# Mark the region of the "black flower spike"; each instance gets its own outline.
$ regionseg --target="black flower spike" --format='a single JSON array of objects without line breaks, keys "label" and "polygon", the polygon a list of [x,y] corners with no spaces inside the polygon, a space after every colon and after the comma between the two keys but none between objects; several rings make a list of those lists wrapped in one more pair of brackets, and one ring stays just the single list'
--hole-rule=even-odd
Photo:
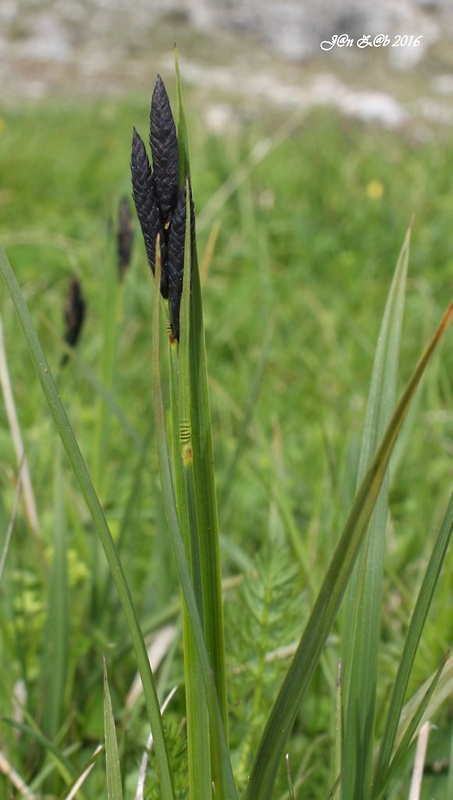
[{"label": "black flower spike", "polygon": [[160,290],[163,297],[168,298],[172,332],[175,339],[179,341],[180,327],[180,310],[183,282],[186,218],[186,182],[189,187],[189,198],[191,213],[191,255],[193,260],[195,248],[195,227],[192,195],[188,178],[179,190],[179,164],[177,135],[168,96],[162,80],[158,75],[152,97],[150,117],[150,143],[153,163],[151,168],[143,141],[134,128],[133,134],[131,164],[133,195],[151,269],[155,275],[155,256],[156,238],[160,235],[162,276]]},{"label": "black flower spike", "polygon": [[117,258],[119,278],[122,281],[130,264],[134,237],[134,230],[132,217],[129,203],[126,197],[122,196],[120,200],[118,212],[117,247]]},{"label": "black flower spike", "polygon": [[179,168],[178,147],[175,123],[172,114],[168,96],[162,78],[158,75],[152,97],[150,119],[150,142],[157,200],[164,224],[170,221],[178,199],[179,181]]},{"label": "black flower spike", "polygon": [[[186,181],[179,194],[177,204],[174,211],[168,239],[168,271],[171,325],[175,337],[179,342],[180,330],[180,311],[183,283],[186,225]],[[193,201],[189,183],[189,193],[191,228],[191,254],[193,259],[195,240],[195,227]]]},{"label": "black flower spike", "polygon": [[[75,347],[79,338],[85,317],[86,305],[82,292],[81,283],[75,276],[71,281],[68,293],[67,302],[64,311],[65,328],[64,339],[70,347]],[[61,366],[65,365],[68,359],[67,352],[62,357],[61,362]]]},{"label": "black flower spike", "polygon": [[160,234],[161,250],[161,283],[160,290],[163,297],[168,298],[168,280],[166,266],[164,229],[161,215],[157,201],[154,180],[143,140],[134,127],[133,132],[131,162],[131,170],[133,193],[133,197],[143,236],[149,264],[155,275],[155,252],[157,235]]}]

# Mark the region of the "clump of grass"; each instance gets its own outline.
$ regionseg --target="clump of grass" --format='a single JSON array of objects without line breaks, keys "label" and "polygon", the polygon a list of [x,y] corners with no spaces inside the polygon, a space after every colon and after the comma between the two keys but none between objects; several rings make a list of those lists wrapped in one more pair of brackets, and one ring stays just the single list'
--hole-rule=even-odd
[{"label": "clump of grass", "polygon": [[[424,719],[432,719],[451,687],[453,664],[438,657],[438,667],[418,694],[412,683],[421,638],[446,555],[453,522],[451,499],[430,533],[432,544],[418,550],[423,562],[408,625],[397,637],[400,654],[393,658],[393,690],[389,703],[380,674],[381,659],[387,652],[378,628],[387,599],[386,544],[391,534],[391,495],[399,481],[398,460],[389,483],[388,465],[417,388],[444,335],[453,313],[449,306],[396,403],[409,251],[408,232],[395,270],[378,339],[360,453],[340,486],[338,454],[329,451],[329,430],[322,450],[331,458],[309,507],[299,488],[308,466],[288,482],[280,443],[281,429],[275,422],[272,446],[261,448],[269,460],[243,461],[247,441],[267,440],[267,431],[257,429],[257,400],[265,368],[275,370],[284,362],[288,381],[299,380],[293,356],[285,362],[284,346],[290,342],[288,329],[277,350],[272,349],[273,328],[261,351],[235,442],[224,423],[225,486],[224,538],[219,533],[201,286],[196,247],[187,132],[178,77],[176,123],[162,81],[158,80],[151,110],[151,165],[142,139],[134,132],[132,163],[134,195],[148,259],[159,290],[154,293],[152,330],[153,414],[160,478],[151,512],[153,543],[143,538],[135,507],[146,467],[157,484],[150,443],[133,428],[116,398],[118,352],[126,297],[113,269],[105,282],[101,382],[85,374],[98,395],[92,482],[9,262],[2,252],[1,268],[49,408],[90,516],[83,510],[57,449],[54,462],[54,503],[50,541],[37,541],[44,561],[28,585],[34,593],[27,596],[24,569],[19,586],[24,614],[11,601],[14,576],[5,570],[4,641],[15,635],[23,652],[32,598],[40,603],[34,638],[47,641],[41,659],[37,652],[11,664],[2,705],[7,708],[5,790],[20,779],[20,763],[30,791],[94,796],[107,788],[112,797],[132,796],[143,783],[137,769],[151,726],[153,751],[149,790],[168,799],[182,792],[190,797],[267,798],[303,794],[376,800],[390,792],[397,798],[407,780],[412,741]],[[168,597],[161,608],[147,598],[164,568],[171,581],[177,576],[182,593],[182,670],[176,646],[167,647],[161,669],[152,654],[150,671],[146,633],[171,622],[171,641],[177,642],[178,599]],[[126,491],[124,485],[125,461],[122,457],[115,486],[121,491],[122,518],[111,512],[107,477],[109,444],[114,440],[115,424],[134,449],[135,465]],[[246,497],[262,508],[248,542],[239,542],[233,531],[239,478],[253,487],[260,486]],[[337,325],[307,289],[304,299],[330,347]],[[91,568],[89,599],[81,592],[71,553],[75,544]],[[136,666],[143,682],[144,703],[132,707],[125,701],[132,668]],[[244,235],[253,230],[253,206],[247,186],[240,200]],[[224,623],[220,569],[221,544],[232,583],[224,583],[230,610]],[[173,678],[184,684],[168,708],[172,722],[162,721],[161,706]],[[19,699],[19,676],[34,699],[22,700],[22,715],[13,723],[10,696]],[[269,303],[275,298],[269,264],[263,259],[263,291]],[[104,739],[108,772],[90,769],[99,757],[96,745]],[[142,601],[134,579],[145,572],[153,574],[145,584],[148,594]],[[167,322],[168,358],[164,358],[160,305]],[[239,281],[222,278],[222,290],[229,297]],[[33,743],[27,765],[17,741]],[[339,198],[332,190],[329,213],[337,214]],[[307,419],[297,418],[300,429],[313,423],[313,409]],[[224,392],[225,405],[233,420],[237,412]],[[410,428],[400,441],[411,454]],[[235,644],[225,654],[224,629]],[[314,369],[311,353],[304,350],[305,367]],[[260,253],[268,252],[255,232],[254,242]],[[109,573],[105,572],[98,544],[105,550]],[[75,413],[74,386],[66,408]],[[336,619],[345,595],[345,617]],[[139,566],[131,560],[131,550],[139,552]],[[104,686],[103,704],[94,687]],[[8,535],[10,553],[19,545]],[[442,390],[448,394],[449,382],[442,377]],[[48,605],[42,602],[50,579]],[[39,664],[38,677],[30,669],[30,664]],[[227,671],[228,653],[236,663]],[[181,741],[187,742],[187,753],[181,754]],[[156,567],[156,552],[164,555]]]}]

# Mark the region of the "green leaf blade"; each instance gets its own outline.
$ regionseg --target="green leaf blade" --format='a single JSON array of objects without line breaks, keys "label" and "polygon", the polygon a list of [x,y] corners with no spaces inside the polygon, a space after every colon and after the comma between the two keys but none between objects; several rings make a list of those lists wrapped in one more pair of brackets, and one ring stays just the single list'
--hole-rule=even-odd
[{"label": "green leaf blade", "polygon": [[[345,796],[359,800],[367,800],[371,787],[375,712],[386,533],[388,513],[388,475],[383,481],[363,547],[351,577],[345,596],[345,621],[343,636],[343,666],[345,693],[344,720],[343,781],[342,786]],[[398,260],[383,317],[375,355],[358,471],[359,480],[363,477],[388,422],[395,400],[409,252],[410,229],[407,234]]]},{"label": "green leaf blade", "polygon": [[105,745],[106,769],[107,793],[108,800],[123,800],[123,796],[121,775],[118,746],[115,727],[115,723],[109,687],[106,663],[104,658],[104,723]]},{"label": "green leaf blade", "polygon": [[[187,612],[187,617],[193,638],[193,646],[196,650],[195,680],[198,686],[198,674],[203,682],[203,700],[207,705],[209,717],[209,734],[218,743],[220,772],[212,779],[216,781],[216,791],[219,797],[234,800],[237,796],[227,745],[222,716],[205,639],[200,610],[192,580],[190,563],[186,549],[186,542],[181,527],[175,490],[178,491],[178,480],[185,481],[177,476],[184,473],[179,466],[181,459],[179,451],[175,457],[175,487],[173,483],[172,466],[167,438],[160,369],[159,297],[156,291],[154,296],[153,313],[153,363],[154,385],[154,412],[156,423],[156,437],[164,503],[169,531],[175,556],[179,579]],[[179,385],[180,375],[176,349],[180,346],[175,342],[171,342],[171,360],[175,358],[175,364],[171,366],[175,376],[174,387]],[[172,418],[175,425],[175,406],[178,410],[176,419],[179,426],[179,403],[174,396],[172,403]],[[207,741],[196,743],[196,748],[200,746],[205,762],[207,755]],[[205,787],[205,782],[198,772],[198,765],[194,765],[194,779],[201,779]],[[158,279],[160,272],[160,264],[157,258],[156,275]],[[184,333],[182,333],[182,341],[184,347]],[[192,644],[188,657],[191,658]]]},{"label": "green leaf blade", "polygon": [[399,738],[398,731],[402,724],[401,719],[404,700],[418,647],[434,593],[448,549],[453,531],[453,494],[447,508],[434,545],[422,582],[411,619],[403,651],[389,704],[389,710],[376,764],[374,783],[378,796],[383,793],[383,788],[388,781],[391,758],[395,742]]},{"label": "green leaf blade", "polygon": [[56,450],[54,492],[53,557],[50,578],[49,603],[47,623],[45,633],[44,652],[42,677],[43,695],[46,699],[42,723],[43,729],[50,739],[55,739],[63,718],[64,699],[68,667],[70,614],[70,607],[67,562],[67,526],[63,485],[61,443],[58,439]]}]

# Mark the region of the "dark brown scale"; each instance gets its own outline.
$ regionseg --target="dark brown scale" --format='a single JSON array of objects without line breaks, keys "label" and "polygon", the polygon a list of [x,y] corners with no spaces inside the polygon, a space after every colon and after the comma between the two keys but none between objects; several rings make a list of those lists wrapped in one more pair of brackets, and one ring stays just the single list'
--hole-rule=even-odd
[{"label": "dark brown scale", "polygon": [[119,277],[122,281],[130,264],[134,237],[134,229],[132,216],[129,203],[126,197],[122,196],[119,204],[118,219],[117,242],[117,257]]},{"label": "dark brown scale", "polygon": [[168,298],[168,280],[166,266],[166,253],[164,229],[156,196],[155,183],[144,144],[139,134],[134,128],[133,133],[131,163],[131,170],[133,193],[133,197],[143,236],[148,259],[153,274],[155,274],[155,260],[156,240],[160,233],[161,249],[161,283],[160,290],[163,297]]},{"label": "dark brown scale", "polygon": [[[65,328],[64,339],[67,344],[71,347],[75,347],[79,338],[85,317],[86,305],[82,292],[81,283],[75,276],[71,281],[68,293],[67,301],[65,306],[64,313]],[[61,360],[61,367],[68,361],[68,356],[65,352]]]},{"label": "dark brown scale", "polygon": [[175,123],[172,114],[169,99],[162,78],[158,76],[152,97],[150,119],[150,142],[157,200],[164,223],[168,223],[171,219],[178,199],[179,181],[179,168],[178,147]]},{"label": "dark brown scale", "polygon": [[[180,330],[180,308],[182,295],[183,283],[186,225],[186,182],[180,192],[170,228],[168,242],[168,269],[171,325],[175,337],[179,342]],[[193,260],[195,236],[194,213],[192,195],[189,186],[189,192],[191,215],[191,259]]]}]

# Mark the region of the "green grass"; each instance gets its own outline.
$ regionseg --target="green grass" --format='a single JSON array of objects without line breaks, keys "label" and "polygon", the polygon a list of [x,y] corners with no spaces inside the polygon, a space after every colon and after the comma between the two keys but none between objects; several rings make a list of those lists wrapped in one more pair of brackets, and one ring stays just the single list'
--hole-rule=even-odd
[{"label": "green grass", "polygon": [[[295,124],[279,144],[276,122],[245,122],[242,132],[218,140],[204,131],[202,118],[191,115],[191,97],[186,97],[200,262],[211,230],[213,196],[260,140],[277,139],[266,158],[248,170],[215,216],[221,224],[203,292],[220,525],[225,592],[226,639],[230,710],[230,752],[241,796],[262,731],[290,660],[279,648],[298,643],[353,499],[367,398],[379,328],[398,255],[410,217],[415,212],[397,396],[452,295],[453,148],[446,134],[419,144],[413,131],[398,137],[317,112]],[[51,102],[3,112],[0,133],[2,172],[0,237],[24,293],[77,440],[90,470],[119,552],[145,635],[169,622],[176,624],[176,639],[156,674],[160,700],[177,684],[181,685],[164,717],[178,789],[183,785],[186,765],[178,584],[161,496],[152,414],[152,284],[137,229],[133,264],[112,305],[115,247],[111,228],[120,195],[130,192],[128,167],[132,126],[147,129],[147,99],[54,106]],[[124,619],[91,523],[66,459],[60,459],[57,440],[7,292],[2,285],[0,299],[10,374],[40,518],[41,532],[33,535],[21,503],[0,588],[0,626],[3,684],[0,690],[0,714],[12,717],[11,698],[21,679],[27,692],[20,733],[4,722],[0,726],[0,750],[38,795],[60,797],[87,765],[103,738],[103,659],[105,655],[126,798],[134,796],[137,772],[148,733],[143,702],[127,708],[126,700],[137,666]],[[378,662],[377,731],[384,733],[379,712],[392,687],[413,606],[427,563],[426,546],[439,528],[451,489],[453,355],[450,335],[429,368],[396,451],[398,463],[388,485],[391,522],[387,526],[381,642]],[[331,759],[337,664],[344,622],[338,619],[295,725],[289,750],[296,795],[324,799],[333,783]],[[453,637],[451,553],[446,560],[409,684],[408,697],[438,668]],[[81,276],[89,310],[76,358],[60,373],[62,311],[70,275]],[[1,410],[0,529],[3,542],[13,504],[17,468],[6,416]],[[433,757],[449,756],[452,706],[447,702],[435,719],[440,728],[432,734]],[[105,796],[105,769],[100,758],[81,791],[85,798]],[[391,797],[406,797],[410,760],[401,769]],[[426,779],[426,796],[445,797],[443,775]],[[281,769],[274,797],[288,797],[287,780]],[[69,645],[62,653],[58,626],[65,626]],[[0,775],[0,795],[8,793],[12,784]],[[99,382],[103,383],[106,406],[101,404]],[[42,735],[55,743],[54,755]],[[110,310],[117,324],[108,327]]]}]

